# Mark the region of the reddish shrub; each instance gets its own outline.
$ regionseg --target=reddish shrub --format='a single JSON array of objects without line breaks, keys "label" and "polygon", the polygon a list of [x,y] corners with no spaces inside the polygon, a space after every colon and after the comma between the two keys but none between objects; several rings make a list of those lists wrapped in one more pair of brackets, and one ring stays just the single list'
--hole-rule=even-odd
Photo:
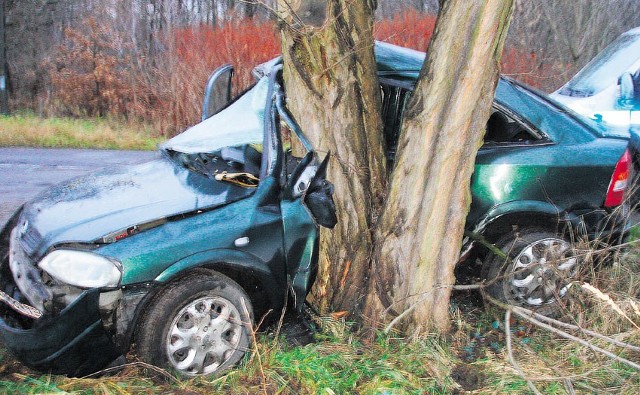
[{"label": "reddish shrub", "polygon": [[236,75],[234,82],[237,91],[246,88],[254,81],[250,71],[254,66],[276,56],[280,51],[279,39],[272,23],[258,23],[247,20],[238,20],[217,28],[205,25],[190,28],[173,30],[165,41],[166,49],[162,56],[162,60],[156,58],[157,65],[152,77],[143,79],[139,90],[153,93],[145,96],[147,101],[138,100],[135,106],[131,107],[133,113],[142,118],[153,123],[166,134],[173,134],[198,121],[200,116],[203,93],[207,78],[214,69],[224,64],[229,63],[235,65]]},{"label": "reddish shrub", "polygon": [[[145,56],[140,45],[125,44],[126,40],[116,28],[109,24],[100,24],[90,17],[82,26],[74,30],[68,29],[63,44],[56,48],[56,56],[46,64],[50,81],[49,112],[80,116],[100,116],[108,114],[135,118],[152,124],[166,136],[172,135],[197,122],[200,116],[203,91],[207,78],[214,69],[226,63],[232,63],[236,68],[235,88],[237,92],[254,82],[250,72],[254,66],[276,56],[280,51],[280,42],[273,22],[246,20],[236,20],[217,27],[203,25],[167,31],[156,47],[161,49],[155,56]],[[373,30],[376,39],[423,51],[427,50],[437,17],[410,10],[401,13],[390,19],[377,22]],[[509,48],[503,54],[502,71],[533,86],[545,88],[564,76],[565,66],[552,61],[541,61],[532,53]]]},{"label": "reddish shrub", "polygon": [[398,14],[389,20],[382,20],[377,22],[374,28],[374,35],[377,40],[383,41],[402,46],[422,51],[426,51],[433,31],[435,27],[436,15],[424,14],[412,9]]},{"label": "reddish shrub", "polygon": [[[533,52],[529,52],[514,48],[506,48],[502,54],[501,72],[525,83],[543,90],[550,91],[563,83],[568,77],[567,72],[569,66],[560,63],[552,59],[542,59]],[[378,21],[374,29],[375,39],[423,51],[427,50],[436,22],[436,15],[422,14],[415,10],[407,10],[390,19]]]},{"label": "reddish shrub", "polygon": [[132,90],[129,80],[128,56],[124,54],[124,49],[105,26],[99,23],[93,18],[88,18],[83,25],[82,29],[66,29],[64,42],[57,47],[55,58],[44,64],[49,71],[49,75],[51,86],[51,93],[58,111],[66,115],[83,116],[103,116],[109,114],[122,114],[126,112],[127,98],[131,96]]},{"label": "reddish shrub", "polygon": [[566,82],[571,76],[571,65],[562,63],[556,59],[546,59],[540,56],[533,51],[528,52],[515,48],[506,48],[503,53],[501,64],[501,72],[515,79],[547,92],[551,92]]}]

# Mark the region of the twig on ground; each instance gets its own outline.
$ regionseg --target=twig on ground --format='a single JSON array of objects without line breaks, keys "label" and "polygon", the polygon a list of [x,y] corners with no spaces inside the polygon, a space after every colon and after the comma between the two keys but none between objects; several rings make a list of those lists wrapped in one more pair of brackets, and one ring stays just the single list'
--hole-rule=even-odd
[{"label": "twig on ground", "polygon": [[[261,378],[262,390],[265,395],[269,395],[268,394],[266,383],[266,376],[264,370],[261,356],[259,351],[257,345],[256,331],[252,328],[250,323],[244,323],[249,330],[251,335],[254,346],[254,354],[258,361]],[[242,307],[246,316],[249,317],[249,314],[245,299],[243,297],[241,300]]]},{"label": "twig on ground", "polygon": [[96,372],[87,375],[82,377],[82,379],[88,378],[92,378],[98,376],[120,370],[126,367],[140,367],[152,370],[158,373],[174,382],[179,382],[179,380],[175,377],[165,370],[156,366],[140,361],[128,363],[122,365],[106,368]]},{"label": "twig on ground", "polygon": [[536,387],[526,376],[518,364],[514,357],[512,352],[510,327],[511,311],[507,309],[505,313],[505,327],[506,345],[508,357],[510,362],[517,372],[527,384],[534,394],[541,395],[540,391]]}]

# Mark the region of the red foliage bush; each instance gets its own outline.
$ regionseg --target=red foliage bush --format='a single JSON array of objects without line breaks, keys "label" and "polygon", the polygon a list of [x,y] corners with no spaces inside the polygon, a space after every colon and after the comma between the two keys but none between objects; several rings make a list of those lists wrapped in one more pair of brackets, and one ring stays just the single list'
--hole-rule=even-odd
[{"label": "red foliage bush", "polygon": [[389,20],[382,20],[377,22],[374,28],[374,37],[378,40],[422,51],[426,51],[432,34],[435,27],[436,15],[422,14],[415,10],[407,10],[398,14]]},{"label": "red foliage bush", "polygon": [[64,42],[56,48],[56,56],[44,65],[49,71],[51,87],[51,94],[55,99],[56,112],[60,112],[65,115],[82,116],[103,116],[109,114],[122,114],[126,112],[127,99],[132,95],[132,88],[129,83],[130,75],[128,65],[128,56],[124,54],[123,48],[104,25],[99,23],[93,18],[88,18],[81,30],[66,29]]},{"label": "red foliage bush", "polygon": [[572,75],[572,69],[570,64],[565,64],[555,59],[546,59],[538,55],[533,51],[528,52],[517,48],[505,48],[502,55],[501,68],[502,73],[524,83],[547,92],[553,91],[566,82]]},{"label": "red foliage bush", "polygon": [[280,51],[279,39],[272,23],[259,23],[248,20],[239,20],[217,28],[205,25],[172,31],[166,43],[167,48],[163,56],[162,62],[158,64],[157,78],[149,79],[147,89],[154,92],[155,101],[146,108],[139,108],[134,112],[148,120],[153,120],[155,125],[168,134],[178,132],[199,120],[205,84],[212,71],[223,64],[229,63],[235,66],[236,76],[234,80],[236,91],[246,88],[254,81],[251,72],[253,67],[276,56]]},{"label": "red foliage bush", "polygon": [[[214,69],[229,62],[236,67],[235,87],[237,92],[253,83],[252,67],[276,56],[280,51],[280,41],[274,23],[244,19],[232,21],[217,27],[203,25],[166,31],[158,43],[156,54],[145,54],[143,49],[127,42],[116,28],[107,24],[100,24],[90,18],[80,27],[74,30],[68,29],[63,44],[56,49],[56,56],[47,63],[50,79],[49,112],[77,116],[94,116],[113,115],[141,120],[150,123],[165,136],[170,136],[197,122],[200,116],[203,91],[207,78]],[[401,13],[390,19],[376,22],[374,33],[376,39],[423,51],[427,50],[437,17],[410,10]],[[531,85],[545,88],[554,76],[564,78],[563,71],[567,68],[552,61],[541,62],[534,54],[508,47],[503,54],[502,63],[503,72]]]}]

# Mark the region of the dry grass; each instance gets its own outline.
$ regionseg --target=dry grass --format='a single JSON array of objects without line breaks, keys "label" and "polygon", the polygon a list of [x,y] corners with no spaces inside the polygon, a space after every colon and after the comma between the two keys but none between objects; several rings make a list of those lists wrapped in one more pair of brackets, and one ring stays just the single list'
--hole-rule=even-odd
[{"label": "dry grass", "polygon": [[[516,394],[531,393],[527,384],[508,360],[503,311],[487,310],[466,300],[455,299],[452,308],[454,331],[446,336],[426,336],[411,342],[392,334],[379,334],[372,342],[360,339],[345,320],[319,316],[314,320],[322,329],[316,344],[293,348],[282,339],[268,333],[258,335],[255,347],[240,367],[219,378],[169,379],[139,364],[132,364],[114,375],[91,379],[71,379],[59,376],[43,375],[27,370],[0,351],[0,393],[136,394],[141,393],[207,394],[214,393],[251,394],[412,394],[431,393]],[[621,247],[604,248],[598,243],[577,241],[576,250],[587,262],[568,295],[566,306],[558,318],[567,323],[604,334],[629,344],[640,345],[640,247],[635,240],[640,239],[640,227],[632,230],[630,242]],[[525,376],[543,394],[640,394],[640,372],[581,345],[539,328],[522,319],[514,318],[509,322],[514,357]],[[634,362],[640,361],[640,352],[618,347],[594,338],[591,343]],[[579,286],[587,281],[592,288]],[[573,335],[582,336],[579,330]]]},{"label": "dry grass", "polygon": [[138,150],[153,150],[162,139],[153,131],[141,124],[119,122],[114,120],[101,119],[42,118],[28,114],[18,114],[9,116],[0,116],[0,146],[56,147],[85,148]]}]

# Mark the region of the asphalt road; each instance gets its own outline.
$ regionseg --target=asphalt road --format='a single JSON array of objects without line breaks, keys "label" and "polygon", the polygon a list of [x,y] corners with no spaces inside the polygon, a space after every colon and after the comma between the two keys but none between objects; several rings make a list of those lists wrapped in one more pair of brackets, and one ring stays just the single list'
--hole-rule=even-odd
[{"label": "asphalt road", "polygon": [[0,228],[4,225],[11,215],[22,203],[31,199],[44,189],[59,182],[102,169],[129,165],[147,161],[159,154],[153,151],[124,151],[77,149],[6,148],[0,148]]}]

